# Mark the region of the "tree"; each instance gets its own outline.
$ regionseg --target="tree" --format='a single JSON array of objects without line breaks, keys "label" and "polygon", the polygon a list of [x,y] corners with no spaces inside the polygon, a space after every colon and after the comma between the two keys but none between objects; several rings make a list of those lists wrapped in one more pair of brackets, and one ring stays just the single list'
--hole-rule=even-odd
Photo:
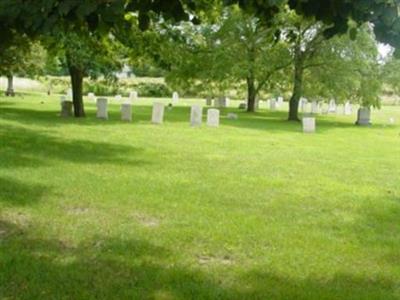
[{"label": "tree", "polygon": [[100,36],[85,30],[81,30],[80,32],[76,31],[65,33],[61,32],[52,36],[47,36],[44,40],[52,56],[57,57],[63,62],[68,70],[71,80],[73,95],[73,104],[75,117],[85,117],[83,98],[83,79],[88,76],[95,78],[101,75],[110,76],[122,67],[119,61],[118,52],[119,44],[112,35]]},{"label": "tree", "polygon": [[201,81],[204,89],[204,82],[207,88],[222,91],[226,89],[231,89],[235,86],[246,85],[248,112],[254,112],[256,107],[256,99],[261,91],[269,86],[271,77],[276,73],[291,65],[290,54],[285,43],[281,38],[277,30],[278,24],[283,21],[277,17],[268,27],[257,18],[246,15],[239,7],[229,8],[225,9],[219,22],[212,24],[193,25],[188,23],[170,27],[167,36],[167,46],[162,48],[163,55],[169,63],[170,71],[167,80],[177,82],[195,84]]},{"label": "tree", "polygon": [[17,75],[32,77],[40,74],[44,67],[46,58],[46,53],[42,46],[36,42],[32,42],[25,36],[15,36],[11,44],[0,52],[0,75],[6,76],[8,83],[6,91],[6,96],[14,96],[13,77]]}]

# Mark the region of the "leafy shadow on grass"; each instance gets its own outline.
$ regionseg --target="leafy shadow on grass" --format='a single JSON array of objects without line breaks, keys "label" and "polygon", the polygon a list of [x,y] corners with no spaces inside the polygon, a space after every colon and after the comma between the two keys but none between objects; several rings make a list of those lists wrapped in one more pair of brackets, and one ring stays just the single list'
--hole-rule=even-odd
[{"label": "leafy shadow on grass", "polygon": [[40,200],[44,194],[49,192],[49,188],[44,185],[36,184],[27,184],[17,180],[3,177],[0,177],[0,202],[4,202],[8,204],[15,205],[25,205],[34,203]]},{"label": "leafy shadow on grass", "polygon": [[208,272],[197,267],[192,268],[179,263],[171,263],[171,258],[181,255],[143,240],[122,239],[106,237],[97,237],[76,245],[62,240],[37,238],[27,228],[0,219],[0,257],[2,257],[0,272],[0,294],[5,297],[28,299],[44,298],[63,299],[396,299],[397,283],[392,279],[382,277],[375,280],[347,274],[337,274],[331,279],[310,277],[300,279],[274,273],[261,267],[239,272],[233,281],[225,282],[210,270]]},{"label": "leafy shadow on grass", "polygon": [[2,125],[0,128],[0,139],[1,143],[0,152],[1,157],[0,164],[1,167],[38,167],[50,164],[50,159],[61,160],[85,164],[120,164],[134,166],[140,166],[149,163],[139,157],[142,149],[124,145],[120,145],[102,142],[96,142],[85,140],[69,140],[56,137],[34,130],[12,126]]}]

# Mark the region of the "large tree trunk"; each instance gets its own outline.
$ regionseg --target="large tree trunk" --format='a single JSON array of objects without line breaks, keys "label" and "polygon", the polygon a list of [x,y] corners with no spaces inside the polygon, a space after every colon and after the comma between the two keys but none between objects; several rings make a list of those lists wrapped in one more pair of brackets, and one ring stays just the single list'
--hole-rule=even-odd
[{"label": "large tree trunk", "polygon": [[299,117],[298,116],[298,111],[299,101],[302,96],[304,66],[303,61],[300,50],[299,49],[296,53],[294,73],[294,82],[292,96],[289,103],[289,115],[288,120],[291,121],[300,121]]},{"label": "large tree trunk", "polygon": [[72,88],[73,94],[73,98],[74,116],[77,117],[85,117],[84,105],[83,100],[83,76],[84,72],[78,68],[74,66],[69,65],[69,71],[71,79]]},{"label": "large tree trunk", "polygon": [[13,85],[13,75],[11,74],[9,75],[7,75],[7,89],[5,94],[7,95],[5,96],[13,96],[15,95]]},{"label": "large tree trunk", "polygon": [[254,78],[250,76],[248,77],[247,78],[247,86],[248,90],[247,97],[247,112],[255,112],[256,106],[256,89],[255,87]]}]

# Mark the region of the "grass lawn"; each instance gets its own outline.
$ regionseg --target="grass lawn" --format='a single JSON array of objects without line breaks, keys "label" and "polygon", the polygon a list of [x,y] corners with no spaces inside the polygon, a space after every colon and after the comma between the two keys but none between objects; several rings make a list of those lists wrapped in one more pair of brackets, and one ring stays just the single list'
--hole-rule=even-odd
[{"label": "grass lawn", "polygon": [[[189,106],[178,107],[166,112],[166,123],[160,126],[150,124],[151,101],[142,101],[134,107],[134,122],[130,124],[119,122],[119,105],[110,105],[110,121],[96,120],[94,103],[87,103],[87,119],[62,119],[58,116],[59,106],[58,97],[27,95],[10,99],[0,96],[0,299],[400,299],[400,107],[386,107],[373,113],[373,128],[354,127],[355,116],[320,116],[316,135],[304,135],[299,124],[286,122],[286,113],[262,111],[255,114],[239,112],[239,120],[228,120],[223,110],[221,128],[189,128]],[[394,117],[398,125],[388,125],[390,117]]]}]

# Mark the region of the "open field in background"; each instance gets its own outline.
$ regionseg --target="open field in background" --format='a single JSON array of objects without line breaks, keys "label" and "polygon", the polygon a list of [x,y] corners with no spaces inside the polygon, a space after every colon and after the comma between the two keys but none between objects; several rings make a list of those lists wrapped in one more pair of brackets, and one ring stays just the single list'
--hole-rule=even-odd
[{"label": "open field in background", "polygon": [[[354,127],[355,116],[328,115],[317,117],[317,134],[304,135],[299,124],[286,122],[286,111],[270,112],[264,109],[252,115],[232,108],[222,110],[221,128],[190,128],[189,123],[189,104],[203,100],[183,100],[183,105],[166,111],[164,125],[150,125],[151,99],[142,99],[133,107],[134,121],[129,124],[120,122],[119,105],[114,102],[110,105],[110,121],[96,120],[94,103],[86,102],[87,119],[63,119],[59,117],[59,97],[35,94],[12,98],[0,97],[0,299],[319,299],[400,299],[400,107],[386,106],[372,114],[372,128]],[[239,120],[226,120],[226,112],[238,112]],[[389,118],[395,118],[397,124],[389,126]]]}]

